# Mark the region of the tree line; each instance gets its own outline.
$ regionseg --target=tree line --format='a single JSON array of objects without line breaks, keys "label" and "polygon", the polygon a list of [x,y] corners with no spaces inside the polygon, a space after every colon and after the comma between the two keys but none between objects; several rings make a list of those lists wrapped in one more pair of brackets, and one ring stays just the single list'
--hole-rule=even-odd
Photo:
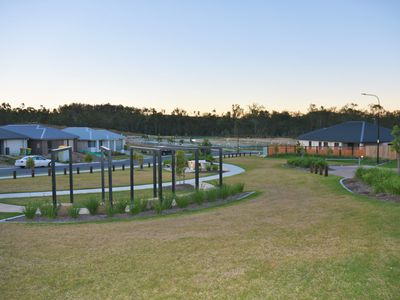
[{"label": "tree line", "polygon": [[118,131],[152,135],[183,136],[224,136],[257,137],[295,137],[303,133],[320,128],[334,125],[342,122],[360,120],[374,123],[379,115],[381,125],[389,128],[400,124],[400,110],[388,111],[377,105],[371,106],[367,109],[360,109],[356,104],[351,103],[339,108],[334,107],[326,108],[311,104],[306,113],[283,111],[269,111],[261,105],[253,104],[243,107],[237,104],[232,105],[231,110],[218,115],[215,111],[205,113],[195,112],[190,114],[185,110],[177,108],[170,113],[152,108],[140,108],[108,104],[94,105],[75,103],[60,106],[55,109],[48,109],[42,106],[38,109],[24,106],[14,107],[7,103],[2,103],[0,109],[0,125],[19,123],[37,123],[60,126],[85,126],[97,128],[104,128]]}]

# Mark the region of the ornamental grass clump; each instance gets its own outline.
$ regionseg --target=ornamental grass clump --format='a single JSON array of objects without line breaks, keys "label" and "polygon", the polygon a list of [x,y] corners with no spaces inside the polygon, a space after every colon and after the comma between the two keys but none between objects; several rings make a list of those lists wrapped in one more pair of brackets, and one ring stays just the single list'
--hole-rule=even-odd
[{"label": "ornamental grass clump", "polygon": [[355,176],[362,181],[368,185],[372,187],[375,193],[387,193],[396,195],[400,195],[400,176],[391,170],[385,170],[377,168],[365,168],[361,167],[356,170]]},{"label": "ornamental grass clump", "polygon": [[204,203],[206,197],[206,193],[204,191],[198,190],[199,191],[195,191],[192,195],[193,202],[194,202],[199,205],[203,204],[203,201]]},{"label": "ornamental grass clump", "polygon": [[80,208],[73,205],[71,206],[69,206],[67,210],[68,216],[72,218],[78,218],[80,210]]},{"label": "ornamental grass clump", "polygon": [[147,209],[148,201],[145,199],[139,199],[135,201],[132,207],[130,208],[130,212],[133,214],[137,214],[141,212],[146,210]]},{"label": "ornamental grass clump", "polygon": [[287,164],[292,166],[304,168],[316,167],[318,168],[327,166],[327,162],[322,158],[314,157],[294,157],[296,158],[291,158],[287,160]]},{"label": "ornamental grass clump", "polygon": [[100,205],[100,201],[96,198],[92,197],[83,202],[83,206],[88,210],[91,215],[95,215],[96,214],[98,209]]},{"label": "ornamental grass clump", "polygon": [[212,202],[217,200],[219,196],[219,192],[217,188],[212,188],[214,189],[210,189],[206,191],[205,190],[206,197],[205,197],[207,201]]},{"label": "ornamental grass clump", "polygon": [[128,201],[125,199],[118,199],[114,204],[114,209],[115,213],[119,213],[122,214],[126,212],[126,208],[128,204]]},{"label": "ornamental grass clump", "polygon": [[174,200],[174,196],[171,194],[172,195],[168,195],[164,196],[164,197],[162,201],[163,209],[170,209],[172,208],[173,200]]},{"label": "ornamental grass clump", "polygon": [[189,195],[185,195],[183,196],[179,196],[175,198],[176,203],[179,208],[185,208],[189,205],[190,201],[190,199]]},{"label": "ornamental grass clump", "polygon": [[39,206],[40,211],[42,216],[50,218],[54,218],[57,217],[58,212],[59,208],[59,206],[54,207],[52,203],[48,202],[44,203]]},{"label": "ornamental grass clump", "polygon": [[28,202],[28,204],[24,207],[23,212],[26,218],[29,219],[33,219],[35,217],[38,206],[37,204],[32,202]]},{"label": "ornamental grass clump", "polygon": [[155,201],[153,204],[154,209],[157,214],[161,214],[164,208],[164,206],[161,201]]}]

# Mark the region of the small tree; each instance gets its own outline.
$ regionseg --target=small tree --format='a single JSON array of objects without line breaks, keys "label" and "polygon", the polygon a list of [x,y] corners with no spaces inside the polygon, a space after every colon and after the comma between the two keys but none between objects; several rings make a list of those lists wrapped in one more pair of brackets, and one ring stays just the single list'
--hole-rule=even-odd
[{"label": "small tree", "polygon": [[211,142],[206,138],[205,138],[202,143],[201,146],[203,147],[207,147],[207,149],[203,149],[201,149],[201,153],[203,156],[207,156],[207,155],[211,154],[211,149],[208,149],[208,148],[212,146]]},{"label": "small tree", "polygon": [[178,150],[176,153],[176,171],[177,175],[181,178],[181,181],[183,178],[183,182],[184,184],[185,176],[185,171],[187,162],[186,159],[185,152],[181,150]]},{"label": "small tree", "polygon": [[135,152],[133,156],[133,159],[137,161],[138,161],[139,165],[140,165],[140,169],[143,169],[144,158],[143,154],[139,153],[137,153]]},{"label": "small tree", "polygon": [[400,127],[397,125],[393,126],[392,135],[394,138],[392,142],[391,149],[396,152],[397,160],[397,169],[399,176],[400,174]]},{"label": "small tree", "polygon": [[84,161],[88,163],[89,163],[93,161],[93,156],[91,155],[93,154],[87,153],[84,158]]},{"label": "small tree", "polygon": [[35,168],[35,162],[33,158],[31,157],[29,157],[26,162],[26,168],[33,169]]}]

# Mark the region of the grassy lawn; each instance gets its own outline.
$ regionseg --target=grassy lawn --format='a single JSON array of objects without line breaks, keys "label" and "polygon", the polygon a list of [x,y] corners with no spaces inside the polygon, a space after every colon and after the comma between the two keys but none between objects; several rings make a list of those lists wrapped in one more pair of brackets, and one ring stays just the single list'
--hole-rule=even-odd
[{"label": "grassy lawn", "polygon": [[0,219],[4,219],[15,216],[20,215],[21,215],[21,213],[7,212],[0,212]]},{"label": "grassy lawn", "polygon": [[94,223],[67,225],[0,224],[0,291],[3,299],[99,299],[108,298],[129,299],[168,298],[172,299],[225,298],[286,298],[390,299],[397,298],[400,294],[400,205],[354,196],[342,190],[335,176],[325,177],[294,169],[280,167],[286,160],[243,157],[229,160],[244,167],[247,172],[227,179],[228,182],[246,182],[245,190],[256,190],[262,193],[257,197],[237,204],[195,213],[170,217],[161,217],[138,221]]},{"label": "grassy lawn", "polygon": [[[33,178],[29,177],[13,179],[6,179],[0,180],[0,189],[1,193],[23,192],[46,191],[51,191],[51,177],[47,176],[38,176]],[[93,188],[100,187],[101,183],[100,172],[91,173],[82,173],[78,175],[74,172],[74,188],[77,189]],[[113,186],[128,186],[130,183],[130,172],[128,168],[124,171],[118,169],[112,174],[113,178]],[[143,170],[135,169],[135,185],[152,183],[153,174],[152,172],[152,168],[144,168]],[[69,175],[57,175],[57,190],[65,190],[69,189]],[[163,170],[163,181],[167,182],[171,180],[171,172]],[[202,177],[211,175],[217,173],[203,172],[199,174]],[[184,177],[187,179],[194,178],[194,173],[189,173]],[[105,179],[107,183],[108,174],[106,170]]]}]

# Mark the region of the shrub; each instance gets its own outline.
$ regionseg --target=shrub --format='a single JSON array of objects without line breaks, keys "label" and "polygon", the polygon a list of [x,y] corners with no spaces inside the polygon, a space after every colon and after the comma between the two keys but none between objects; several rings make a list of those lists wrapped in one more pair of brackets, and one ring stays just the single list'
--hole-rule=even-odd
[{"label": "shrub", "polygon": [[303,168],[318,167],[323,167],[327,166],[327,162],[322,158],[314,157],[310,157],[304,156],[306,157],[297,157],[291,158],[287,160],[287,164],[290,165]]},{"label": "shrub", "polygon": [[199,191],[195,191],[192,195],[192,198],[195,203],[199,205],[200,205],[204,202],[205,198],[206,195],[204,191],[198,190]]},{"label": "shrub", "polygon": [[162,201],[157,201],[153,203],[153,205],[154,209],[157,214],[161,214],[164,208],[164,205],[160,202]]},{"label": "shrub", "polygon": [[244,183],[236,183],[231,186],[231,195],[236,195],[234,194],[242,193],[244,190]]},{"label": "shrub", "polygon": [[93,161],[93,157],[92,154],[88,153],[87,153],[84,158],[84,161],[89,163]]},{"label": "shrub", "polygon": [[135,201],[134,202],[133,207],[130,208],[131,213],[133,214],[137,214],[141,212],[146,210],[147,209],[147,205],[148,203],[146,199],[139,199]]},{"label": "shrub", "polygon": [[176,197],[175,201],[176,201],[178,207],[180,208],[184,208],[188,206],[190,201],[189,196],[178,196],[180,197]]},{"label": "shrub", "polygon": [[69,206],[67,212],[68,210],[68,216],[72,218],[77,218],[79,215],[80,208],[73,205],[71,206]]},{"label": "shrub", "polygon": [[23,212],[26,218],[31,219],[33,219],[35,217],[38,206],[38,205],[32,202],[30,202],[24,207]]},{"label": "shrub", "polygon": [[29,157],[26,162],[26,168],[31,169],[35,168],[35,162],[32,157]]},{"label": "shrub", "polygon": [[230,196],[230,187],[228,185],[224,184],[220,187],[219,192],[219,196],[221,199],[225,199]]},{"label": "shrub", "polygon": [[125,199],[118,199],[114,204],[114,209],[115,213],[124,213],[126,212],[126,208],[128,204],[128,201]]},{"label": "shrub", "polygon": [[164,209],[171,209],[172,207],[173,199],[174,201],[174,196],[172,195],[167,195],[165,196],[164,197],[162,202],[163,208]]},{"label": "shrub", "polygon": [[361,167],[356,170],[355,176],[362,181],[373,188],[376,193],[388,193],[396,195],[400,195],[400,176],[391,170],[385,170],[377,168],[365,168]]},{"label": "shrub", "polygon": [[115,205],[114,207],[109,204],[110,203],[106,203],[105,207],[106,213],[106,214],[108,217],[112,217],[114,215],[115,211]]},{"label": "shrub", "polygon": [[218,199],[219,195],[219,190],[215,188],[205,191],[206,195],[206,200],[212,202],[212,201],[216,201]]},{"label": "shrub", "polygon": [[56,217],[58,212],[59,206],[58,206],[54,208],[53,204],[49,202],[48,202],[40,205],[39,210],[40,208],[41,215],[50,218],[54,218]]},{"label": "shrub", "polygon": [[95,215],[96,214],[100,204],[100,201],[97,199],[93,197],[85,201],[84,200],[83,206],[88,209],[88,210],[91,215]]}]

